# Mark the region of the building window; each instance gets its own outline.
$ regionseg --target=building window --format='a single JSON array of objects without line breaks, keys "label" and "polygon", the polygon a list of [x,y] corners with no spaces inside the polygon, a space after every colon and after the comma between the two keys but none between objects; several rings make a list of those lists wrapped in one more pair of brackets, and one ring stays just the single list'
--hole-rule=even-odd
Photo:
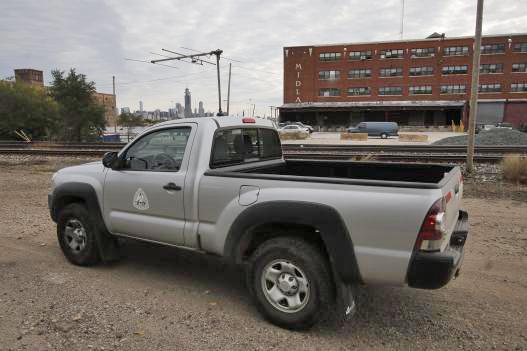
[{"label": "building window", "polygon": [[468,46],[455,46],[453,47],[445,47],[443,53],[446,56],[461,56],[468,55],[469,51],[469,50]]},{"label": "building window", "polygon": [[381,50],[380,53],[380,58],[382,59],[387,58],[385,59],[394,58],[403,58],[404,54],[404,50],[402,49],[392,49],[388,50]]},{"label": "building window", "polygon": [[441,94],[465,94],[466,92],[466,85],[441,85]]},{"label": "building window", "polygon": [[517,72],[515,73],[523,72],[527,72],[527,63],[516,63],[512,64],[512,72]]},{"label": "building window", "polygon": [[372,59],[372,51],[370,50],[366,50],[368,51],[353,51],[349,52],[349,60],[365,60]]},{"label": "building window", "polygon": [[503,64],[501,63],[497,63],[499,64],[481,64],[480,69],[480,73],[484,74],[503,73]]},{"label": "building window", "polygon": [[433,47],[429,47],[431,48],[412,48],[411,51],[411,56],[412,58],[427,57],[431,57],[435,56],[435,48]]},{"label": "building window", "polygon": [[367,95],[371,95],[371,91],[369,87],[352,87],[348,88],[348,96],[354,96]]},{"label": "building window", "polygon": [[319,91],[319,96],[324,97],[340,96],[340,89],[338,88],[321,88]]},{"label": "building window", "polygon": [[505,44],[486,44],[481,46],[481,54],[496,54],[505,53]]},{"label": "building window", "polygon": [[337,61],[341,59],[341,53],[337,52],[333,52],[329,53],[320,53],[319,55],[320,61]]},{"label": "building window", "polygon": [[527,83],[512,83],[511,86],[511,92],[527,92]]},{"label": "building window", "polygon": [[495,84],[480,84],[479,86],[479,90],[477,90],[481,93],[484,93],[501,92],[501,84],[497,83],[493,83]]},{"label": "building window", "polygon": [[527,43],[515,43],[513,47],[513,52],[527,52]]},{"label": "building window", "polygon": [[462,65],[458,66],[446,66],[442,67],[442,73],[443,75],[456,74],[467,74],[468,70],[468,66],[466,65]]},{"label": "building window", "polygon": [[398,68],[381,68],[380,71],[379,76],[382,77],[395,77],[402,76],[402,68],[400,67],[396,67]]},{"label": "building window", "polygon": [[402,95],[402,88],[398,86],[393,86],[391,87],[380,87],[379,90],[379,95]]},{"label": "building window", "polygon": [[366,78],[371,77],[371,69],[353,69],[348,72],[348,78],[351,79],[362,78]]},{"label": "building window", "polygon": [[336,80],[340,79],[340,71],[336,70],[331,70],[329,71],[320,71],[319,74],[319,79],[322,80]]},{"label": "building window", "polygon": [[426,86],[411,86],[409,87],[409,91],[410,95],[430,94],[432,94],[432,86],[428,85],[424,85]]},{"label": "building window", "polygon": [[433,75],[433,67],[431,66],[424,66],[422,67],[411,67],[409,70],[409,75],[412,76],[422,76]]}]

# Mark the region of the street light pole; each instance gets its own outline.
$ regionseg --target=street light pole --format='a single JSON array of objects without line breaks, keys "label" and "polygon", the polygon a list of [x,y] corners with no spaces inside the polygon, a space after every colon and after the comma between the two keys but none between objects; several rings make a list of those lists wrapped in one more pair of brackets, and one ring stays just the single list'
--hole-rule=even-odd
[{"label": "street light pole", "polygon": [[473,160],[474,156],[475,132],[475,128],[477,115],[477,109],[478,91],[479,83],[480,61],[482,27],[483,7],[483,0],[478,0],[477,5],[476,26],[475,30],[474,51],[473,55],[472,72],[471,91],[468,129],[467,162],[467,172],[472,173],[474,170]]}]

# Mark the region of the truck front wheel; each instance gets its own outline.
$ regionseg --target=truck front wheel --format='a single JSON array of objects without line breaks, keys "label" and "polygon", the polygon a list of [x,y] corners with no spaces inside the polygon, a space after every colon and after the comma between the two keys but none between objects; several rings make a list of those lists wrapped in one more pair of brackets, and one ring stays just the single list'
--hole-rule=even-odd
[{"label": "truck front wheel", "polygon": [[290,329],[307,329],[326,316],[331,309],[334,297],[332,277],[327,261],[323,256],[318,248],[301,239],[288,237],[270,239],[262,244],[251,257],[247,273],[247,283],[259,310],[266,319],[279,326]]},{"label": "truck front wheel", "polygon": [[57,235],[60,246],[64,254],[69,261],[75,265],[86,266],[94,265],[100,261],[100,258],[95,235],[95,226],[92,222],[86,207],[79,203],[72,203],[63,208],[59,213],[57,223]]}]

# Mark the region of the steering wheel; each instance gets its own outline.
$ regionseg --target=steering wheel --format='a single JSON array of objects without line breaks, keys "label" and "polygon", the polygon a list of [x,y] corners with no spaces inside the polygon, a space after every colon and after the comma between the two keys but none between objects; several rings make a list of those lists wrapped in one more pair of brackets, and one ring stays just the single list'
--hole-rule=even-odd
[{"label": "steering wheel", "polygon": [[160,153],[155,155],[153,160],[154,166],[155,168],[160,169],[179,169],[179,165],[177,161],[172,158],[169,154],[165,153]]}]

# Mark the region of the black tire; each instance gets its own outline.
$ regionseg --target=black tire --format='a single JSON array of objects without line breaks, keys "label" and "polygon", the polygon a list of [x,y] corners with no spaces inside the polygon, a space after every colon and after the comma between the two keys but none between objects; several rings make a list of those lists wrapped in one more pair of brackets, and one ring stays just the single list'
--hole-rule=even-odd
[{"label": "black tire", "polygon": [[382,139],[387,139],[388,138],[388,134],[386,133],[381,133],[381,135],[380,135]]},{"label": "black tire", "polygon": [[[100,257],[96,239],[96,227],[91,218],[88,211],[84,205],[79,203],[72,203],[63,208],[58,214],[57,227],[57,235],[60,246],[67,259],[73,264],[81,266],[91,266],[100,262]],[[84,230],[84,244],[82,249],[73,249],[69,243],[72,239],[68,237],[66,227],[72,223],[81,224]]]},{"label": "black tire", "polygon": [[[331,272],[327,260],[321,253],[319,249],[304,240],[292,237],[279,237],[267,241],[260,245],[250,258],[247,270],[247,285],[256,303],[258,309],[268,321],[281,327],[296,330],[308,329],[319,321],[328,318],[334,304],[335,295]],[[285,260],[293,264],[301,270],[309,283],[309,297],[303,308],[295,312],[283,312],[276,307],[267,299],[262,280],[262,275],[266,267],[277,260]]]}]

